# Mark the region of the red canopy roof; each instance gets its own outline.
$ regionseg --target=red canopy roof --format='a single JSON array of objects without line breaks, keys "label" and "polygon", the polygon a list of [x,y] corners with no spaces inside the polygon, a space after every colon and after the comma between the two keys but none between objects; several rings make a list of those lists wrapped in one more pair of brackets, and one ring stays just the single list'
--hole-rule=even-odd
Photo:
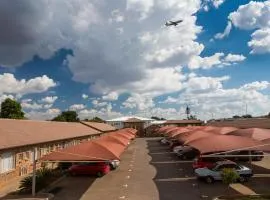
[{"label": "red canopy roof", "polygon": [[51,153],[42,157],[41,160],[46,161],[87,161],[106,160],[119,160],[120,158],[121,153],[109,150],[109,149],[98,143],[90,141],[88,141],[77,145],[68,147],[64,149],[57,151]]},{"label": "red canopy roof", "polygon": [[[128,132],[127,133],[119,131],[112,133],[113,134],[119,137],[122,137],[127,139],[130,140],[135,138],[135,135],[132,134]],[[111,134],[110,132],[109,134]]]},{"label": "red canopy roof", "polygon": [[188,145],[197,149],[203,154],[205,153],[218,152],[234,150],[247,148],[250,147],[254,147],[249,150],[258,150],[263,149],[259,147],[255,147],[256,146],[264,144],[263,143],[259,141],[255,140],[251,138],[237,136],[229,135],[214,135],[210,137],[201,138],[196,140],[191,141]]},{"label": "red canopy roof", "polygon": [[183,136],[182,141],[186,142],[183,144],[187,145],[191,142],[195,140],[208,137],[211,137],[218,134],[212,132],[198,131],[194,131],[190,132],[189,134],[186,134],[188,135],[184,137]]},{"label": "red canopy roof", "polygon": [[189,132],[190,130],[186,128],[182,127],[177,127],[177,129],[173,129],[168,132],[167,135],[170,137],[174,137],[179,134],[186,132]]},{"label": "red canopy roof", "polygon": [[229,133],[226,135],[234,135],[247,137],[252,138],[258,140],[262,140],[269,139],[270,137],[270,130],[268,129],[253,128],[249,128],[247,129],[239,129],[235,131]]},{"label": "red canopy roof", "polygon": [[210,130],[207,132],[211,132],[221,134],[229,134],[231,132],[238,130],[238,128],[234,127],[215,127],[215,129]]},{"label": "red canopy roof", "polygon": [[175,126],[166,126],[159,128],[160,129],[156,132],[159,133],[163,133],[165,130],[177,127]]},{"label": "red canopy roof", "polygon": [[129,139],[119,135],[116,133],[111,133],[113,134],[108,134],[104,136],[102,136],[103,141],[105,139],[108,141],[114,142],[122,145],[125,147],[128,145],[129,141]]}]

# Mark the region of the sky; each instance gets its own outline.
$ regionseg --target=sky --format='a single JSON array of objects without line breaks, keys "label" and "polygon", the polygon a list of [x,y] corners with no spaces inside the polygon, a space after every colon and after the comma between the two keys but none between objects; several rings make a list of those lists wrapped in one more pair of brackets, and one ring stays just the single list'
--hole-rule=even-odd
[{"label": "sky", "polygon": [[[171,119],[185,119],[185,107],[189,106],[192,114],[203,120],[249,114],[256,116],[265,115],[270,112],[270,1],[226,0],[93,0],[23,0],[0,0],[0,102],[7,98],[15,99],[20,102],[27,117],[31,119],[46,120],[57,116],[62,110],[75,110],[81,119],[90,118],[97,116],[106,119],[129,115],[136,115],[144,117],[156,116]],[[184,20],[177,26],[165,27],[165,21]]]}]

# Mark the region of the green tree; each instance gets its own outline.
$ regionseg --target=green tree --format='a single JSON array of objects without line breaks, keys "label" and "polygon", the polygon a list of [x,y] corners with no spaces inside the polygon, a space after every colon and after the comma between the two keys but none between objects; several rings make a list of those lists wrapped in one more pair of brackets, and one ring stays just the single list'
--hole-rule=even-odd
[{"label": "green tree", "polygon": [[221,175],[222,175],[222,182],[228,186],[226,192],[227,193],[229,193],[229,190],[230,184],[235,183],[240,178],[239,175],[234,169],[230,168],[224,168]]},{"label": "green tree", "polygon": [[196,115],[190,115],[188,118],[188,120],[197,120],[197,119]]},{"label": "green tree", "polygon": [[24,119],[24,111],[23,113],[22,108],[20,104],[15,100],[9,99],[11,98],[7,98],[4,102],[1,103],[1,109],[0,116],[1,118],[18,119]]},{"label": "green tree", "polygon": [[52,119],[52,121],[56,121],[69,122],[75,122],[79,121],[78,114],[74,111],[63,111],[61,114]]},{"label": "green tree", "polygon": [[106,122],[102,119],[98,117],[95,117],[87,121],[94,122],[102,123]]}]

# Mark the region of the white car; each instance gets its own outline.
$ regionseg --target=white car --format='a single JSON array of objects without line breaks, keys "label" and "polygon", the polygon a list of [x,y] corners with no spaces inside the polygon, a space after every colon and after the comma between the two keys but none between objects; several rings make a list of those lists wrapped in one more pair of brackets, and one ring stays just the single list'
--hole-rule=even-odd
[{"label": "white car", "polygon": [[118,160],[114,160],[110,161],[110,168],[113,170],[117,168],[120,164],[120,161]]},{"label": "white car", "polygon": [[173,148],[173,152],[175,153],[179,153],[179,152],[184,150],[187,149],[192,148],[189,146],[185,146],[179,145],[181,146],[177,146]]},{"label": "white car", "polygon": [[195,173],[198,179],[203,179],[208,183],[212,183],[215,181],[222,180],[222,173],[223,169],[228,168],[234,169],[239,175],[239,180],[240,182],[244,182],[248,181],[249,178],[253,176],[253,173],[251,169],[245,166],[236,164],[235,162],[229,161],[218,161],[220,162],[216,162],[215,166],[212,168],[199,168],[195,170]]},{"label": "white car", "polygon": [[169,140],[168,140],[165,138],[163,138],[163,139],[159,141],[163,144],[169,144]]}]

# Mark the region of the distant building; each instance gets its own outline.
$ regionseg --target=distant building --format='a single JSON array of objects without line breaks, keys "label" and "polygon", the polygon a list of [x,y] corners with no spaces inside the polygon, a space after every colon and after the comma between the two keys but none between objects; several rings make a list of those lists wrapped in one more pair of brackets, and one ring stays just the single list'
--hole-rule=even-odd
[{"label": "distant building", "polygon": [[162,124],[165,125],[173,125],[181,127],[186,126],[200,126],[204,124],[204,122],[200,120],[168,120],[164,123]]},{"label": "distant building", "polygon": [[142,121],[144,123],[144,127],[146,127],[150,125],[154,120],[149,118],[145,118],[136,116],[127,116],[123,117],[113,119],[107,120],[106,119],[106,123],[117,128],[118,129],[124,128],[124,123],[131,119],[134,119],[132,120],[133,122],[135,118],[136,119]]}]

